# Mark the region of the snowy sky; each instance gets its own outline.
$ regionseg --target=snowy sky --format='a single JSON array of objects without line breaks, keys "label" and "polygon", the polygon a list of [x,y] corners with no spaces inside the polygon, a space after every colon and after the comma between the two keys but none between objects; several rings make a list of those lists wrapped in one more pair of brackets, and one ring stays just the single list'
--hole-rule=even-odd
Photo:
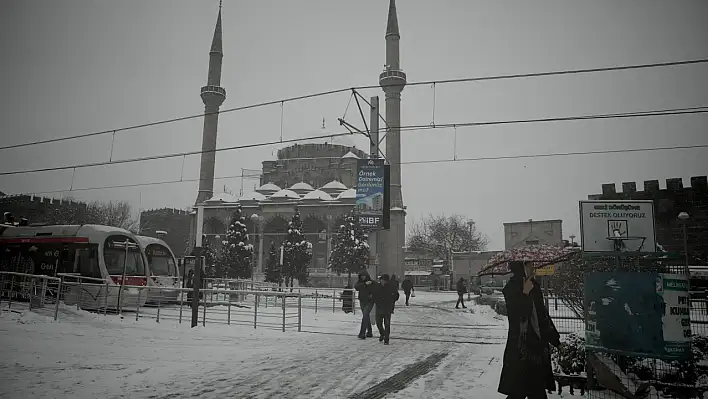
[{"label": "snowy sky", "polygon": [[[0,4],[0,88],[2,145],[112,129],[203,112],[198,90],[206,81],[208,52],[218,7],[218,1],[156,0],[152,1],[8,0]],[[398,1],[402,64],[410,82],[454,78],[671,61],[706,57],[708,3],[700,0],[630,2],[542,0],[532,1]],[[268,1],[224,1],[224,64],[222,84],[228,91],[227,108],[339,88],[375,84],[384,63],[384,37],[388,2],[383,0],[335,1],[330,0]],[[503,222],[537,219],[564,219],[564,235],[578,234],[578,201],[600,190],[601,183],[663,179],[706,174],[706,149],[495,161],[416,164],[403,166],[403,192],[410,223],[429,213],[459,213],[476,220],[481,231],[489,235],[492,249],[503,247]],[[436,87],[435,120],[437,124],[639,111],[708,105],[708,64],[585,75],[442,85]],[[457,129],[457,139],[452,129],[402,133],[403,162],[471,157],[700,144],[705,144],[706,115],[702,114],[622,120],[513,125]],[[111,134],[82,140],[0,151],[0,171],[108,161],[111,148]],[[121,132],[115,136],[113,159],[198,150],[201,144],[202,119]],[[284,104],[283,137],[288,139],[341,131],[336,122],[347,106],[349,93]],[[178,180],[182,172],[181,158],[76,170],[73,188]],[[256,143],[280,138],[280,105],[221,115],[218,147]],[[80,199],[124,199],[138,208],[187,207],[196,199],[196,182],[178,184],[75,192],[70,195]],[[72,184],[72,170],[0,177],[0,190],[8,193],[68,190]],[[217,153],[216,176],[239,175],[242,168],[260,169],[260,161],[274,158],[278,146]],[[402,125],[430,124],[433,120],[433,89],[429,86],[414,86],[403,91]],[[184,160],[184,179],[197,178],[199,155]],[[239,178],[216,181],[214,191],[240,190]],[[361,127],[355,107],[350,107],[345,119]],[[362,91],[365,97],[384,95],[380,90]],[[359,148],[367,148],[365,138],[353,138]]]}]

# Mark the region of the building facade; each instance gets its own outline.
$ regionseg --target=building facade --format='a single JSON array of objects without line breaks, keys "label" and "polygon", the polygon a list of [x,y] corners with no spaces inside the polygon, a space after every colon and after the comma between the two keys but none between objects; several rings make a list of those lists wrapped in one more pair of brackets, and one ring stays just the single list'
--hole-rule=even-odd
[{"label": "building facade", "polygon": [[540,220],[538,221],[529,219],[528,221],[520,222],[504,223],[505,249],[509,249],[520,246],[544,244],[548,245],[559,246],[563,244],[562,224],[562,220]]}]

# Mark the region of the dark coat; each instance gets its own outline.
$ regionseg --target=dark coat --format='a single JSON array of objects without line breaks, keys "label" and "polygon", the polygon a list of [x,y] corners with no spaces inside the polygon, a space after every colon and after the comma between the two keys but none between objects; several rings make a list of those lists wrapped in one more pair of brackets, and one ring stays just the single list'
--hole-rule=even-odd
[{"label": "dark coat", "polygon": [[399,299],[399,294],[394,281],[389,281],[381,285],[377,285],[374,296],[374,300],[376,305],[376,315],[390,315],[393,310],[395,302]]},{"label": "dark coat", "polygon": [[458,280],[456,287],[457,292],[461,294],[467,293],[467,291],[464,281]]},{"label": "dark coat", "polygon": [[531,332],[528,333],[530,345],[540,352],[544,348],[548,348],[549,343],[555,346],[560,344],[559,335],[544,304],[540,286],[534,280],[534,286],[529,295],[523,295],[524,278],[519,276],[513,276],[503,289],[506,305],[509,328],[498,392],[506,395],[522,397],[547,390],[555,391],[555,383],[552,370],[550,355],[544,356],[540,366],[533,366],[521,361],[521,352],[519,348],[519,340],[521,333],[521,316],[529,317],[532,311],[531,303],[535,303],[541,335],[541,339],[531,339],[537,336]]},{"label": "dark coat", "polygon": [[[359,274],[357,283],[354,285],[354,289],[358,292],[358,297],[360,304],[362,307],[374,302],[373,293],[374,295],[375,287],[376,283],[372,281],[368,273],[363,272]],[[371,284],[365,284],[370,281],[371,281]]]},{"label": "dark coat", "polygon": [[409,280],[404,280],[402,283],[402,289],[407,293],[411,292],[413,285],[411,281]]}]

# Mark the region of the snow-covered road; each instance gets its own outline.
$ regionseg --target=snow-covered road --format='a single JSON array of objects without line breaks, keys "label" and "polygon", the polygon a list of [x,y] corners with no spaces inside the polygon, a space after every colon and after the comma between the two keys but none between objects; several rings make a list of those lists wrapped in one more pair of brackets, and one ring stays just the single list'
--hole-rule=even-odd
[{"label": "snow-covered road", "polygon": [[78,312],[57,322],[37,314],[1,311],[0,320],[0,397],[21,398],[63,397],[90,398],[102,397],[131,398],[209,397],[222,398],[343,398],[363,392],[415,363],[438,353],[448,354],[435,369],[412,381],[401,391],[386,397],[451,397],[499,398],[496,392],[507,322],[496,316],[490,308],[470,305],[466,311],[454,309],[455,294],[420,293],[410,307],[397,305],[393,320],[391,346],[384,346],[375,339],[360,340],[356,338],[360,315],[323,312],[303,315],[304,333],[273,331],[217,324],[191,329],[184,325],[142,319],[138,321]]}]

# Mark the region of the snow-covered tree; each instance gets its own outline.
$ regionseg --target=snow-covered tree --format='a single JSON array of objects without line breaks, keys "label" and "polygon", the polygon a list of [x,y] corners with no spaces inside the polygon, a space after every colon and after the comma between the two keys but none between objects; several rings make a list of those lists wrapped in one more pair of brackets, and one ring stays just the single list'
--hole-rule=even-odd
[{"label": "snow-covered tree", "polygon": [[280,258],[279,248],[275,246],[275,245],[272,241],[270,247],[268,254],[267,262],[265,268],[265,282],[277,283],[280,286],[283,282],[283,277],[279,256]]},{"label": "snow-covered tree", "polygon": [[333,271],[339,274],[347,273],[350,279],[352,274],[366,268],[369,251],[368,236],[359,224],[357,219],[352,211],[344,220],[340,226],[334,238],[334,246],[332,250],[328,267]]},{"label": "snow-covered tree", "polygon": [[[207,235],[203,235],[202,248],[202,255],[204,258],[204,268],[207,278],[219,278],[224,276],[218,274],[217,255],[216,250],[212,246],[209,241]],[[193,249],[191,255],[193,256],[195,255],[194,251]]]},{"label": "snow-covered tree", "polygon": [[286,286],[293,287],[294,280],[297,279],[300,284],[306,284],[309,276],[308,267],[311,261],[312,255],[312,244],[306,240],[302,230],[302,223],[299,211],[297,209],[288,225],[286,237],[283,243],[284,248],[283,263],[283,276]]},{"label": "snow-covered tree", "polygon": [[217,264],[217,275],[232,278],[250,278],[252,274],[253,246],[248,242],[249,238],[244,216],[241,206],[239,205],[233,215],[229,224],[220,255]]}]

